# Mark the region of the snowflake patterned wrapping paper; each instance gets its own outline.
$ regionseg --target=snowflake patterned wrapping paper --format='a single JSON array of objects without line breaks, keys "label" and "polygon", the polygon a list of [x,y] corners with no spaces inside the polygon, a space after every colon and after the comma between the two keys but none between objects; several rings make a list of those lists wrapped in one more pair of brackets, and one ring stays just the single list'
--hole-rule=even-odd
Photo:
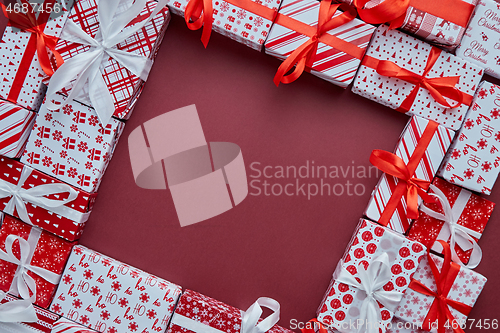
[{"label": "snowflake patterned wrapping paper", "polygon": [[[34,125],[33,133],[30,137],[21,161],[64,182],[90,193],[96,192],[106,168],[111,158],[118,140],[124,128],[124,122],[112,118],[106,127],[102,127],[96,114],[95,110],[76,101],[72,101],[62,108],[55,111],[50,111],[42,104]],[[55,101],[61,103],[64,97],[57,95]]]},{"label": "snowflake patterned wrapping paper", "polygon": [[500,162],[500,87],[485,81],[480,85],[463,125],[452,144],[439,171],[439,175],[450,182],[474,191],[489,195],[498,177]]},{"label": "snowflake patterned wrapping paper", "polygon": [[[367,293],[352,286],[337,281],[339,268],[342,267],[355,277],[359,279],[358,266],[362,264],[365,268],[372,264],[374,259],[387,252],[392,275],[390,279],[382,288],[387,291],[405,292],[410,282],[412,276],[418,267],[419,261],[424,254],[426,249],[422,244],[408,239],[398,233],[367,220],[361,219],[342,259],[339,264],[317,313],[318,320],[324,324],[341,332],[357,332],[350,324],[360,318],[360,309]],[[384,327],[390,323],[394,313],[381,305],[380,309],[382,321],[380,327]]]},{"label": "snowflake patterned wrapping paper", "polygon": [[24,108],[7,101],[0,100],[0,155],[12,158],[18,158],[22,155],[27,140],[33,126],[36,115],[35,113]]},{"label": "snowflake patterned wrapping paper", "polygon": [[[0,65],[3,69],[0,84],[0,98],[13,102],[25,108],[33,111],[37,111],[42,102],[46,88],[42,81],[46,75],[43,70],[40,64],[37,49],[37,38],[36,34],[8,25],[5,30],[0,45]],[[38,23],[42,23],[43,32],[47,35],[57,37],[60,35],[68,15],[67,7],[73,2],[70,0],[64,0],[61,9],[63,11],[58,13],[45,11],[37,16]],[[51,7],[56,3],[61,5],[61,1],[49,0],[42,1],[43,5]],[[50,61],[46,64],[50,67]]]},{"label": "snowflake patterned wrapping paper", "polygon": [[386,333],[425,333],[425,331],[423,331],[413,324],[408,322],[406,322],[395,317],[394,317],[387,330],[386,329]]},{"label": "snowflake patterned wrapping paper", "polygon": [[[424,42],[395,30],[388,30],[387,26],[383,25],[378,27],[356,76],[352,90],[357,94],[409,115],[418,115],[437,122],[451,129],[456,130],[460,128],[470,104],[474,93],[482,78],[483,70],[476,66],[464,60],[431,46]],[[426,89],[424,85],[430,85],[436,89],[436,93],[432,96],[430,90]],[[456,107],[451,108],[442,104],[447,102],[450,106],[454,106],[460,101],[456,99],[462,99],[461,103]],[[442,84],[450,85],[445,90],[438,87]],[[452,86],[458,89],[453,91]]]},{"label": "snowflake patterned wrapping paper", "polygon": [[[494,203],[446,181],[436,177],[433,183],[445,196],[451,207],[457,224],[462,226],[466,229],[462,229],[477,241],[479,236],[481,236],[488,222],[495,205]],[[443,240],[450,243],[450,230],[445,224],[445,222],[420,211],[420,215],[418,219],[414,221],[409,230],[408,237],[420,242],[429,248],[441,253],[443,249],[441,245],[435,240]],[[452,251],[454,250],[461,261],[466,265],[469,261],[473,249],[470,241],[462,241],[462,237],[456,237],[457,243]],[[444,210],[440,203],[422,203],[423,205],[436,212],[443,214]],[[435,193],[432,189],[428,193]]]},{"label": "snowflake patterned wrapping paper", "polygon": [[[417,116],[413,116],[407,125],[400,138],[395,150],[395,155],[402,159],[405,164],[411,164],[415,167],[413,176],[419,179],[431,182],[433,179],[450,145],[455,133],[451,130],[426,119]],[[381,223],[400,233],[405,233],[410,226],[411,220],[407,216],[408,211],[407,200],[404,194],[402,197],[396,196],[399,184],[402,180],[393,176],[384,173],[372,194],[364,214],[370,219]],[[394,210],[386,208],[391,201],[399,200],[397,206]],[[426,148],[424,152],[417,148],[423,145]],[[418,160],[418,164],[414,163]]]}]

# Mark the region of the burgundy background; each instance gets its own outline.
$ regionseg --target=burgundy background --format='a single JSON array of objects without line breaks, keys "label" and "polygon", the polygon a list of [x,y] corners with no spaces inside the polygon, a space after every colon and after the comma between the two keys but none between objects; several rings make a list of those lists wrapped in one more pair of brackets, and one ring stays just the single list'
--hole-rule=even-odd
[{"label": "burgundy background", "polygon": [[[182,18],[174,16],[141,98],[127,125],[102,183],[96,205],[81,240],[81,244],[188,288],[198,291],[244,310],[260,296],[274,297],[282,304],[281,325],[287,328],[292,317],[302,322],[313,318],[336,266],[368,201],[370,193],[378,181],[377,177],[349,180],[363,183],[367,189],[363,196],[318,196],[309,200],[302,196],[249,196],[237,207],[217,217],[188,227],[180,227],[169,191],[142,190],[135,185],[128,156],[127,138],[130,132],[145,121],[165,112],[195,103],[208,141],[225,141],[237,143],[241,147],[249,178],[256,173],[249,168],[252,162],[260,162],[262,169],[265,165],[302,166],[308,160],[326,166],[369,165],[370,152],[376,148],[392,151],[409,117],[370,101],[306,73],[295,83],[275,88],[272,79],[280,61],[214,33],[207,50],[199,40],[201,33],[188,30]],[[500,205],[494,212],[479,244],[483,250],[483,259],[477,271],[490,279],[469,317],[476,319],[500,319],[498,302],[500,278],[498,274],[500,224],[496,221],[500,215]],[[500,204],[500,185],[496,185],[489,199]],[[7,20],[0,15],[0,30],[4,29]],[[326,179],[332,184],[346,180]],[[472,329],[468,332],[483,332],[487,330]],[[296,181],[284,179],[281,184]]]}]

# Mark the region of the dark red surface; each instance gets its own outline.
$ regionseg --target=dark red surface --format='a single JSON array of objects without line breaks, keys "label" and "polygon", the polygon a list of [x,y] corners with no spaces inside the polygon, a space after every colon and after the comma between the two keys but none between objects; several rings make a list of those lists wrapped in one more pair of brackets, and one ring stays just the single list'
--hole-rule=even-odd
[{"label": "dark red surface", "polygon": [[[370,152],[376,148],[392,151],[408,117],[305,73],[296,83],[276,88],[271,81],[280,61],[214,33],[206,51],[199,40],[200,32],[189,31],[180,17],[174,16],[141,98],[125,130],[104,178],[95,207],[81,241],[84,245],[188,288],[195,290],[244,310],[261,295],[276,298],[282,305],[281,326],[289,327],[290,318],[305,321],[313,318],[337,263],[344,251],[378,178],[356,179],[349,181],[364,184],[367,191],[361,196],[320,196],[309,199],[302,196],[249,196],[237,207],[217,217],[188,227],[180,228],[169,191],[140,190],[134,183],[128,155],[127,139],[130,132],[145,121],[165,112],[196,103],[207,140],[235,142],[241,147],[250,181],[255,173],[249,165],[256,161],[263,165],[302,166],[308,160],[316,165],[336,166],[369,165]],[[500,295],[498,269],[500,262],[498,237],[500,206],[493,214],[480,243],[484,256],[477,271],[490,279],[469,317],[476,319],[500,319],[498,301]],[[489,199],[500,204],[500,185],[496,185]],[[345,183],[345,179],[329,179],[330,184]],[[473,329],[468,332],[483,332],[487,330]],[[1,27],[6,24],[2,16]],[[284,179],[281,184],[293,181]]]}]

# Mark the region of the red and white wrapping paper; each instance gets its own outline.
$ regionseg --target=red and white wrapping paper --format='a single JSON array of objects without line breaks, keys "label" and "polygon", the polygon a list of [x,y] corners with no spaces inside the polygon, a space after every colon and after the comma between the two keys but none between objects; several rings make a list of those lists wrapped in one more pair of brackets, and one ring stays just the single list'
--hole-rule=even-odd
[{"label": "red and white wrapping paper", "polygon": [[450,182],[474,191],[489,195],[500,170],[500,87],[485,81],[478,87],[473,103],[465,119],[464,124],[457,134],[457,139],[452,144],[439,171],[439,175]]},{"label": "red and white wrapping paper", "polygon": [[[416,178],[428,181],[432,181],[450,145],[454,135],[454,131],[439,125],[430,142],[423,157],[417,167],[414,174]],[[399,157],[406,163],[408,163],[420,141],[421,137],[430,121],[420,117],[413,116],[405,128],[395,149],[395,154]],[[372,194],[364,214],[373,221],[378,221],[384,211],[387,204],[390,199],[395,188],[400,181],[398,178],[388,175],[384,173]],[[401,233],[405,233],[410,226],[411,220],[407,218],[406,198],[403,196],[400,204],[393,214],[387,226],[392,229]]]},{"label": "red and white wrapping paper", "polygon": [[35,113],[24,108],[7,101],[0,100],[0,155],[12,158],[19,158],[22,154],[33,125],[36,115]]},{"label": "red and white wrapping paper", "polygon": [[[112,156],[116,144],[124,128],[124,123],[113,118],[103,129],[94,109],[73,100],[62,108],[52,112],[46,108],[44,103],[40,109],[33,129],[33,133],[30,137],[21,161],[64,182],[90,193],[96,192],[106,168]],[[60,95],[56,95],[55,102],[62,102],[64,98]]]},{"label": "red and white wrapping paper", "polygon": [[100,332],[112,333],[125,332],[164,332],[174,309],[181,291],[180,287],[167,281],[125,264],[84,247],[77,244],[73,249],[54,300],[51,305],[50,310],[76,322]]},{"label": "red and white wrapping paper", "polygon": [[[476,66],[464,60],[443,51],[425,78],[432,78],[460,76],[459,82],[455,86],[463,93],[469,96],[467,101],[454,108],[447,108],[438,103],[425,87],[420,87],[411,107],[406,113],[410,115],[417,115],[437,122],[453,130],[459,130],[469,106],[467,104],[471,99],[482,78],[483,70]],[[389,61],[415,74],[422,75],[428,59],[432,46],[426,43],[397,30],[388,30],[388,26],[382,25],[377,28],[366,54],[364,61],[369,57],[384,61]],[[352,90],[355,93],[397,110],[414,89],[415,85],[398,78],[385,76],[377,73],[376,69],[367,66],[362,63],[355,79]],[[445,97],[450,105],[456,104],[455,100]]]},{"label": "red and white wrapping paper", "polygon": [[65,318],[61,318],[54,323],[51,333],[95,333],[96,331],[88,328],[69,320]]},{"label": "red and white wrapping paper", "polygon": [[395,317],[394,317],[392,321],[388,327],[386,331],[386,333],[425,333],[426,331],[421,330],[418,326],[413,324],[413,323],[406,322]]},{"label": "red and white wrapping paper", "polygon": [[[353,80],[361,60],[342,51],[325,44],[319,43],[318,49],[310,72],[315,75],[321,78],[344,88],[348,86]],[[284,60],[294,51],[311,38],[276,23],[272,27],[265,45],[265,52],[279,59]],[[358,19],[355,19],[337,28],[331,30],[327,33],[355,45],[364,50],[367,48],[373,33],[375,31],[375,27]],[[318,23],[318,15],[320,6],[320,2],[313,0],[304,0],[298,1],[288,0],[284,0],[278,13],[315,27]],[[342,11],[337,11],[333,17],[341,15]]]},{"label": "red and white wrapping paper", "polygon": [[[425,253],[425,247],[420,243],[407,239],[402,235],[365,219],[361,219],[342,259],[339,264],[317,313],[318,320],[324,324],[341,332],[358,332],[348,324],[355,322],[360,316],[361,306],[367,295],[363,291],[343,283],[339,283],[336,279],[340,268],[344,268],[356,278],[359,278],[359,265],[363,264],[365,268],[372,264],[373,260],[385,253],[388,257],[392,275],[389,281],[382,288],[387,291],[405,292],[421,258]],[[379,326],[385,331],[385,326],[390,323],[394,313],[380,304],[381,317],[382,321]]]}]

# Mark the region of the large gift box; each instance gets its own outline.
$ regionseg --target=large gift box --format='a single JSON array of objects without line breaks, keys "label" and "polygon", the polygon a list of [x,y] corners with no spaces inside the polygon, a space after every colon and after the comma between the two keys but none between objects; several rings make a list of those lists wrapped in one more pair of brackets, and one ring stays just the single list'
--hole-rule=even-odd
[{"label": "large gift box", "polygon": [[[402,295],[408,287],[412,276],[417,269],[420,259],[425,253],[425,248],[422,244],[408,239],[398,233],[367,220],[361,219],[343,257],[339,263],[317,313],[318,320],[328,327],[344,332],[357,332],[361,327],[352,327],[350,323],[368,323],[372,325],[376,325],[384,331],[386,326],[389,325]],[[381,322],[369,316],[370,309],[380,313]],[[366,298],[366,289],[362,286],[371,286],[374,298]],[[363,309],[367,309],[368,316],[363,317]]]},{"label": "large gift box", "polygon": [[64,317],[100,332],[114,333],[121,332],[164,332],[174,309],[181,291],[179,286],[91,250],[77,244],[73,249],[54,300],[51,305],[50,309]]},{"label": "large gift box", "polygon": [[500,155],[499,151],[500,145],[500,87],[485,81],[480,85],[463,125],[452,144],[438,174],[450,182],[474,191],[489,195],[500,171]]},{"label": "large gift box", "polygon": [[[96,192],[106,168],[111,158],[118,140],[124,128],[124,122],[112,118],[106,126],[101,125],[95,110],[76,101],[72,101],[59,110],[51,111],[46,106],[46,100],[38,113],[32,133],[27,143],[26,150],[21,158],[21,162],[45,173],[49,174],[62,181],[90,193]],[[53,102],[62,103],[64,98],[62,95],[55,95]]]},{"label": "large gift box", "polygon": [[36,115],[35,113],[24,108],[16,105],[7,101],[0,100],[0,155],[13,158],[18,158],[22,155],[27,140],[33,126]]},{"label": "large gift box", "polygon": [[458,130],[462,124],[467,111],[472,101],[472,97],[482,78],[483,70],[472,64],[397,30],[389,30],[388,26],[383,25],[378,27],[356,76],[353,87],[353,92],[409,115],[418,115],[437,122],[453,130]]},{"label": "large gift box", "polygon": [[442,252],[442,245],[436,240],[443,240],[449,243],[452,251],[454,261],[465,264],[471,269],[477,266],[481,258],[481,252],[476,243],[481,236],[494,208],[495,204],[490,201],[439,178],[435,178],[429,192],[438,198],[436,202],[428,203],[422,203],[423,207],[420,208],[419,218],[413,222],[407,236],[438,252]]},{"label": "large gift box", "polygon": [[[271,30],[265,45],[265,52],[282,60],[289,58],[288,62],[283,63],[279,70],[284,75],[302,58],[311,73],[321,78],[344,88],[351,84],[374,31],[375,27],[356,18],[355,12],[351,15],[347,12],[337,10],[331,13],[332,17],[326,18],[327,14],[321,11],[331,11],[330,1],[325,5],[316,0],[303,0],[299,1],[283,0],[277,19]],[[316,42],[312,39],[319,30],[330,36],[322,35]],[[337,22],[328,31],[324,31],[323,26]],[[311,49],[309,53],[301,56],[305,46]],[[325,20],[320,20],[321,16],[325,16]],[[283,22],[283,16],[287,17]],[[292,24],[288,22],[294,20]],[[318,22],[322,23],[318,27]],[[349,17],[346,21],[345,16]]]},{"label": "large gift box", "polygon": [[394,154],[378,150],[373,151],[370,161],[384,172],[370,198],[365,214],[368,218],[399,232],[405,233],[410,226],[411,220],[418,217],[418,209],[417,194],[419,202],[421,196],[423,196],[434,177],[449,147],[455,132],[436,123],[417,116],[413,116],[404,130],[396,147]]}]

